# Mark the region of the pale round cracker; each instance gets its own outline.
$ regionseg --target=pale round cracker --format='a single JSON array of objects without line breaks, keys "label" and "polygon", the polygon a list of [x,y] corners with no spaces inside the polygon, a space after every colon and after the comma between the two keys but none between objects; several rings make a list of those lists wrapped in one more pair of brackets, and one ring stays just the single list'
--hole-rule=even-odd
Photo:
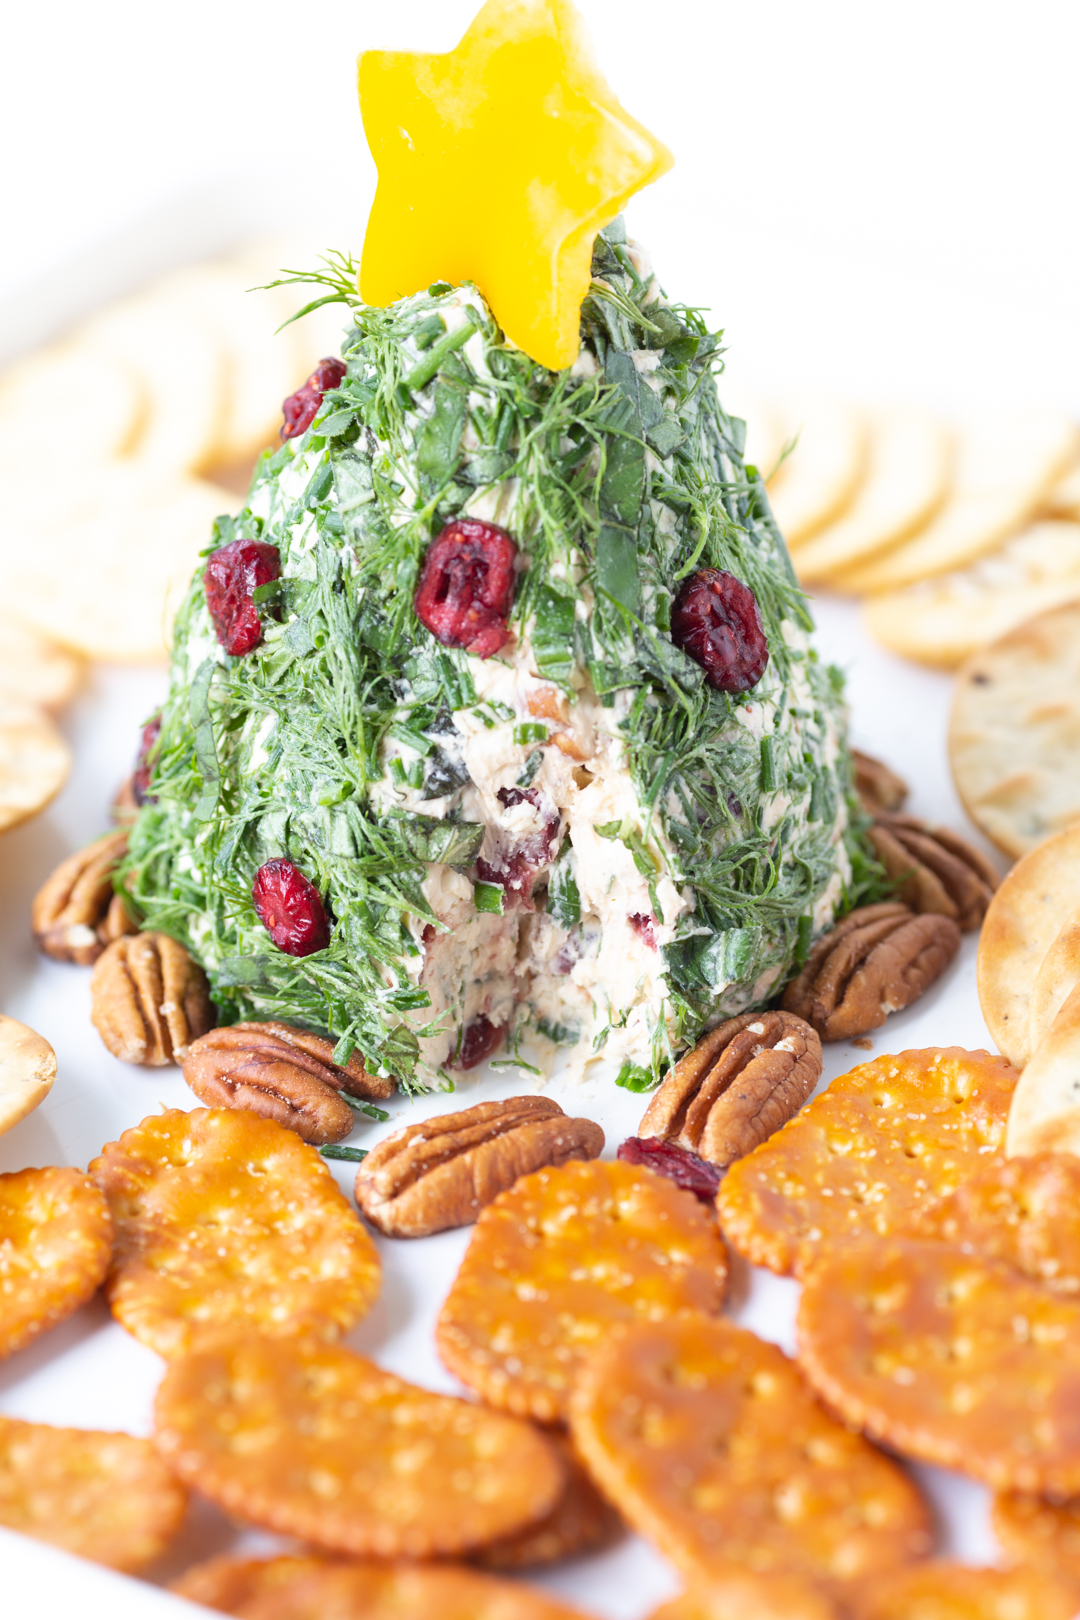
[{"label": "pale round cracker", "polygon": [[70,465],[85,465],[130,452],[145,423],[148,402],[138,376],[124,358],[74,341],[40,350],[18,361],[0,375],[0,482],[31,481],[46,495],[57,458],[57,445],[63,444],[63,460]]},{"label": "pale round cracker", "polygon": [[[248,290],[250,284],[237,268],[227,265],[203,265],[179,271],[158,284],[157,292],[195,311],[212,328],[225,358],[224,407],[212,453],[213,461],[228,464],[252,458],[258,451],[276,441],[282,418],[282,402],[297,386],[296,342],[288,331],[275,333],[280,321],[264,293]],[[302,293],[295,307],[302,307]]]},{"label": "pale round cracker", "polygon": [[0,1524],[106,1566],[130,1573],[140,1572],[159,1557],[180,1527],[186,1507],[186,1492],[156,1454],[151,1442],[124,1434],[48,1426],[0,1416]]},{"label": "pale round cracker", "polygon": [[1080,1154],[1080,985],[1074,987],[1038,1047],[1032,1051],[1015,1092],[1011,1107],[1006,1138],[1006,1151],[1009,1156],[1052,1152]]},{"label": "pale round cracker", "polygon": [[1080,981],[1080,904],[1062,926],[1040,966],[1032,991],[1029,1015],[1029,1051],[1034,1053],[1048,1033],[1065,1002]]},{"label": "pale round cracker", "polygon": [[776,399],[775,404],[787,424],[785,438],[796,443],[769,483],[769,497],[774,516],[789,545],[796,547],[844,513],[864,480],[867,466],[868,436],[865,418],[851,406],[822,397]]},{"label": "pale round cracker", "polygon": [[54,798],[66,781],[71,763],[71,754],[67,743],[51,719],[34,705],[0,692],[0,832],[5,831],[36,815]]},{"label": "pale round cracker", "polygon": [[1045,501],[1044,516],[1080,521],[1080,465],[1071,469],[1052,487]]},{"label": "pale round cracker", "polygon": [[[1023,623],[974,655],[958,676],[949,727],[949,756],[955,783],[969,815],[989,838],[1011,856],[1020,856],[1080,818],[1080,601],[1070,601]],[[1080,525],[1070,525],[1070,545],[1076,548],[1078,564],[1075,591],[1080,597]],[[1072,902],[1080,901],[1080,873]]]},{"label": "pale round cracker", "polygon": [[1060,411],[1031,409],[993,415],[969,422],[960,434],[953,491],[947,502],[925,528],[878,560],[844,573],[842,587],[860,594],[883,593],[960,568],[992,551],[1032,519],[1061,475],[1075,462],[1080,446],[1080,428],[1070,416]]},{"label": "pale round cracker", "polygon": [[85,665],[81,658],[47,639],[11,614],[9,610],[0,608],[0,693],[38,706],[54,713],[63,708],[74,696],[84,677]]},{"label": "pale round cracker", "polygon": [[844,514],[797,548],[795,560],[800,581],[808,584],[829,583],[839,573],[890,549],[924,526],[944,502],[950,485],[954,447],[953,436],[941,421],[926,412],[910,409],[873,412],[870,416],[870,450],[866,477]]},{"label": "pale round cracker", "polygon": [[762,477],[768,481],[778,475],[787,441],[787,425],[783,412],[764,395],[753,390],[731,385],[726,376],[721,391],[721,403],[727,414],[743,421],[746,428],[744,459],[746,463],[756,466]]},{"label": "pale round cracker", "polygon": [[130,451],[136,458],[161,472],[196,472],[210,463],[220,438],[227,386],[225,357],[212,323],[183,300],[153,287],[148,292],[113,305],[88,320],[74,333],[77,343],[131,368],[140,380],[147,399],[147,418]]},{"label": "pale round cracker", "polygon": [[1080,524],[1047,521],[1034,524],[992,554],[959,571],[874,597],[865,605],[865,621],[877,639],[896,652],[935,667],[950,669],[1025,621],[1080,596]]},{"label": "pale round cracker", "polygon": [[1029,1057],[1030,1002],[1037,975],[1049,949],[1073,911],[1080,888],[1080,825],[1075,825],[1038,845],[1006,875],[991,902],[981,930],[977,967],[978,992],[982,1011],[991,1035],[1001,1052],[1021,1070]]},{"label": "pale round cracker", "polygon": [[20,615],[41,634],[86,656],[107,662],[158,663],[166,656],[173,616],[185,594],[200,553],[210,543],[213,518],[236,507],[235,495],[210,483],[178,474],[171,477],[135,462],[120,462],[98,469],[78,495],[71,491],[57,510],[39,512],[24,509],[11,519],[18,528],[18,544],[10,548],[1,565],[4,588],[18,604]]},{"label": "pale round cracker", "polygon": [[45,1039],[27,1026],[6,1015],[0,1014],[0,1135],[4,1134],[36,1108],[48,1094],[55,1080],[57,1067],[55,1052]]},{"label": "pale round cracker", "polygon": [[[328,247],[324,240],[286,237],[259,240],[216,266],[250,291],[251,302],[265,308],[265,319],[270,329],[283,328],[275,342],[288,345],[293,376],[285,393],[296,391],[323,358],[339,356],[344,336],[352,323],[351,311],[343,302],[324,305],[297,321],[290,320],[298,311],[330,290],[317,284],[291,283],[276,287],[270,285],[291,270],[318,270]],[[276,429],[281,426],[280,403]]]}]

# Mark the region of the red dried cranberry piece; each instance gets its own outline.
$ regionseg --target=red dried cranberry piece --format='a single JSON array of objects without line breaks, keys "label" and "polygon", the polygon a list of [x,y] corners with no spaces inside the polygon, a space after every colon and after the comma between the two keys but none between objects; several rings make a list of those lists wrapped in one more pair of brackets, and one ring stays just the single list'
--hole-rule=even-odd
[{"label": "red dried cranberry piece", "polygon": [[282,407],[284,419],[280,434],[282,441],[301,435],[311,424],[322,402],[325,393],[340,384],[346,373],[346,365],[337,358],[324,358],[301,387],[284,401]]},{"label": "red dried cranberry piece", "polygon": [[251,652],[261,639],[262,629],[258,612],[252,600],[255,588],[280,578],[280,558],[277,548],[271,544],[247,539],[238,539],[212,553],[207,560],[204,578],[206,601],[220,643],[230,655],[241,656]]},{"label": "red dried cranberry piece", "polygon": [[493,1026],[485,1015],[480,1015],[469,1024],[465,1031],[457,1054],[448,1060],[450,1066],[462,1069],[471,1069],[487,1059],[500,1046],[505,1034],[505,1026]]},{"label": "red dried cranberry piece", "polygon": [[538,789],[502,788],[495,795],[503,806],[509,808],[527,802],[539,813],[537,830],[515,843],[510,843],[506,833],[496,828],[491,835],[495,847],[488,846],[490,858],[477,859],[476,872],[479,880],[503,886],[508,906],[522,905],[526,909],[532,909],[531,895],[536,876],[552,859],[558,844],[560,816],[552,800]]},{"label": "red dried cranberry piece", "polygon": [[162,721],[160,711],[143,727],[134,773],[132,779],[132,794],[136,804],[140,807],[148,802],[154,802],[148,792],[152,769],[150,757],[160,735]]},{"label": "red dried cranberry piece", "polygon": [[671,610],[671,636],[673,641],[704,669],[710,685],[729,694],[747,691],[760,680],[770,656],[754,592],[728,572],[706,567],[692,574],[681,587]]},{"label": "red dried cranberry piece", "polygon": [[463,518],[447,524],[427,549],[414,598],[414,608],[419,619],[443,645],[463,648],[482,659],[492,656],[510,639],[506,620],[512,603],[517,548],[507,532],[493,523]]},{"label": "red dried cranberry piece", "polygon": [[719,1168],[690,1151],[658,1138],[630,1137],[622,1143],[617,1151],[617,1158],[634,1165],[642,1165],[668,1178],[709,1205],[714,1203],[721,1177]]},{"label": "red dried cranberry piece", "polygon": [[628,914],[628,921],[633,928],[647,945],[657,949],[656,924],[655,919],[652,914]]},{"label": "red dried cranberry piece", "polygon": [[261,866],[255,876],[252,893],[256,913],[278,948],[286,954],[302,957],[325,948],[330,942],[330,928],[323,902],[318,892],[303,873],[289,859],[275,858]]}]

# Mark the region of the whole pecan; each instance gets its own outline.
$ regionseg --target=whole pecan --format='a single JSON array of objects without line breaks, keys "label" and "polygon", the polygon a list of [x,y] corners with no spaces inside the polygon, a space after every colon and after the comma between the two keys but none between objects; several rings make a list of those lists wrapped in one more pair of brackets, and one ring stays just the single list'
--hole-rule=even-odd
[{"label": "whole pecan", "polygon": [[370,1152],[357,1173],[355,1193],[357,1204],[371,1223],[388,1235],[403,1237],[424,1236],[475,1221],[481,1209],[522,1176],[545,1166],[560,1165],[570,1159],[594,1159],[604,1149],[604,1132],[593,1121],[566,1117],[557,1103],[543,1096],[524,1096],[501,1102],[484,1102],[462,1112],[435,1117],[394,1133]]},{"label": "whole pecan", "polygon": [[951,917],[931,912],[918,916],[899,901],[857,908],[813,945],[804,967],[785,989],[782,1006],[810,1023],[824,1041],[849,1039],[881,1026],[889,1013],[908,1007],[938,978],[959,950],[960,930]]},{"label": "whole pecan", "polygon": [[851,749],[851,758],[855,791],[864,809],[871,815],[901,810],[909,791],[906,782],[881,761],[856,749]]},{"label": "whole pecan", "polygon": [[677,1062],[651,1100],[639,1127],[640,1138],[659,1137],[723,1169],[752,1150],[795,1114],[812,1091],[822,1071],[821,1043],[813,1028],[788,1011],[738,1014],[713,1030]]},{"label": "whole pecan", "polygon": [[147,1066],[164,1066],[184,1059],[192,1042],[212,1027],[217,1019],[205,973],[183,946],[161,932],[147,932],[119,938],[107,947],[95,966],[91,982],[91,1019],[109,1050],[122,1061]]},{"label": "whole pecan", "polygon": [[86,966],[93,964],[112,940],[136,932],[136,924],[130,919],[122,899],[114,891],[112,875],[127,849],[127,832],[113,832],[62,861],[35,896],[31,913],[33,933],[39,949],[50,958]]},{"label": "whole pecan", "polygon": [[395,1081],[368,1074],[359,1058],[353,1055],[344,1066],[333,1062],[334,1042],[308,1031],[276,1021],[252,1022],[213,1029],[193,1042],[183,1062],[183,1076],[195,1094],[208,1106],[244,1109],[275,1120],[314,1145],[337,1142],[350,1134],[356,1122],[354,1113],[338,1093],[365,1098],[386,1098],[394,1091]]},{"label": "whole pecan", "polygon": [[903,879],[897,895],[917,913],[937,913],[953,919],[964,933],[979,928],[1000,878],[989,859],[950,829],[934,825],[914,816],[888,813],[878,815],[869,833],[878,857],[890,878]]}]

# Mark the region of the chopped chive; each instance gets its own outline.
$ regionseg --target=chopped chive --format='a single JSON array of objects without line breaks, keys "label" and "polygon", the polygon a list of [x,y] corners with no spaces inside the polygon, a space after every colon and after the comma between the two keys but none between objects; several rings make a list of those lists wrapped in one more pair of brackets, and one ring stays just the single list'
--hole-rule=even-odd
[{"label": "chopped chive", "polygon": [[504,910],[504,890],[502,886],[478,880],[474,887],[474,903],[477,911],[502,915]]},{"label": "chopped chive", "polygon": [[351,1162],[359,1162],[366,1158],[368,1150],[344,1146],[340,1144],[329,1144],[318,1148],[320,1155],[327,1159]]},{"label": "chopped chive", "polygon": [[363,1114],[368,1117],[379,1122],[386,1122],[390,1117],[389,1113],[370,1102],[354,1097],[342,1091],[339,1095],[354,1112]]}]

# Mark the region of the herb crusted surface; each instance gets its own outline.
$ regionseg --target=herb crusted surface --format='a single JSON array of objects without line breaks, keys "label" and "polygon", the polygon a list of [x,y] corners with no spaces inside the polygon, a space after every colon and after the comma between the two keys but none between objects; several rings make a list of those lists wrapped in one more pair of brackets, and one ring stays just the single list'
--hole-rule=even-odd
[{"label": "herb crusted surface", "polygon": [[[658,928],[655,971],[564,1029],[520,974],[518,1025],[619,1056],[625,1083],[645,1085],[706,1022],[766,999],[838,907],[860,853],[848,828],[840,678],[816,661],[807,612],[756,470],[743,465],[743,425],[722,412],[716,386],[720,345],[694,310],[668,304],[618,221],[598,238],[578,363],[552,374],[505,344],[476,290],[439,286],[382,311],[359,305],[347,261],[328,267],[326,296],[349,303],[353,321],[342,350],[348,371],[305,434],[262,458],[242,513],[218,520],[211,550],[242,534],[278,546],[283,577],[257,592],[265,638],[252,654],[232,659],[216,644],[198,572],[176,624],[172,675],[148,802],[134,826],[125,877],[146,923],[183,941],[206,967],[224,1021],[269,1014],[325,1030],[407,1085],[431,1083],[456,1010],[433,1004],[422,977],[425,933],[447,931],[432,901],[432,870],[471,871],[487,833],[461,739],[487,732],[518,757],[508,781],[547,783],[557,762],[546,727],[493,696],[493,666],[510,663],[561,693],[569,710],[598,714],[607,758],[625,778],[619,819],[592,828],[637,875]],[[455,515],[478,515],[507,527],[523,556],[511,619],[517,647],[485,663],[437,643],[412,611],[417,573],[430,540]],[[755,592],[771,656],[760,683],[739,697],[717,692],[667,634],[679,582],[703,566],[728,570]],[[250,888],[257,867],[284,854],[322,893],[334,920],[330,947],[299,960],[276,951],[254,913]],[[563,937],[584,927],[571,817],[563,815],[559,858],[539,880],[536,908]],[[477,882],[468,908],[497,914],[503,897]]]}]

